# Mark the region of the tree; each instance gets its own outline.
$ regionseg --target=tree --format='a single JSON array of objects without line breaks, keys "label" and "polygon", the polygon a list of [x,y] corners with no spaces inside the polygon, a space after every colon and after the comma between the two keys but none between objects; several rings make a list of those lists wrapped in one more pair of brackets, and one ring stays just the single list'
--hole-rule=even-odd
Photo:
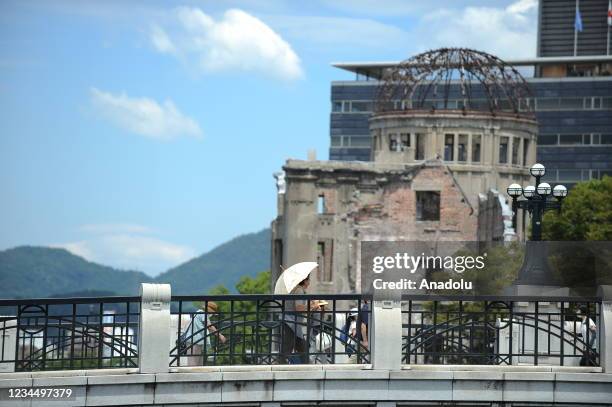
[{"label": "tree", "polygon": [[576,184],[564,200],[561,212],[551,211],[544,216],[543,223],[543,240],[555,241],[559,243],[551,243],[549,249],[550,263],[565,285],[569,286],[584,295],[594,294],[594,290],[599,284],[612,284],[612,251],[606,241],[612,240],[612,177],[605,176],[600,180],[593,180]]},{"label": "tree", "polygon": [[258,273],[254,278],[249,276],[245,276],[241,277],[235,287],[237,291],[241,294],[265,294],[269,293],[271,275],[270,271],[266,271]]},{"label": "tree", "polygon": [[542,234],[543,240],[556,241],[583,241],[588,240],[607,241],[612,240],[612,177],[605,176],[600,180],[593,180],[576,184],[564,200],[561,213],[554,211],[547,212],[544,217]]}]

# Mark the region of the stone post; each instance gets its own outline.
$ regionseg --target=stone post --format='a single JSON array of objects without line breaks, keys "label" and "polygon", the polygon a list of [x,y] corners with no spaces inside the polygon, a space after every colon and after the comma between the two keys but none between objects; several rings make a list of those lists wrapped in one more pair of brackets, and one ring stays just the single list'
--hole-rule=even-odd
[{"label": "stone post", "polygon": [[373,369],[382,370],[401,370],[402,358],[402,322],[401,305],[400,301],[392,300],[373,300],[371,331],[371,360]]},{"label": "stone post", "polygon": [[600,319],[597,323],[599,324],[599,343],[601,347],[600,352],[600,364],[605,373],[612,373],[612,285],[599,286],[598,294],[602,299],[600,314]]},{"label": "stone post", "polygon": [[[16,337],[17,333],[17,329],[16,327],[17,323],[16,319],[6,319],[8,320],[0,321],[0,373],[15,372],[15,359],[17,339]],[[0,319],[5,318],[0,315]],[[11,318],[15,317],[7,317]]]},{"label": "stone post", "polygon": [[170,329],[171,321],[170,310],[171,288],[170,284],[154,284],[143,283],[140,288],[141,304],[138,342],[139,366],[140,373],[157,373],[168,372],[169,368],[169,352],[171,341]]}]

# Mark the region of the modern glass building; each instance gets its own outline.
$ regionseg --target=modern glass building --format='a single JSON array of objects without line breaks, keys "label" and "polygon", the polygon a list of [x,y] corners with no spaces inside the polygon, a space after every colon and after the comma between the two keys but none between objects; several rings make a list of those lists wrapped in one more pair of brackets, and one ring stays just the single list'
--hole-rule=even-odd
[{"label": "modern glass building", "polygon": [[[534,58],[506,61],[521,71],[526,78],[533,92],[533,96],[522,101],[524,109],[535,109],[539,126],[537,160],[548,168],[546,177],[549,182],[569,184],[612,174],[612,57],[607,49],[607,22],[608,0],[580,0],[580,7],[584,30],[578,34],[578,41],[574,42],[575,0],[540,0],[540,8],[538,34],[538,56]],[[369,123],[379,83],[386,69],[400,62],[346,62],[333,64],[338,68],[355,73],[355,79],[351,81],[333,81],[331,87],[330,151],[328,156],[332,160],[346,160],[369,161],[371,157],[371,137]],[[435,99],[427,100],[432,109],[460,109],[463,102],[460,91],[452,92],[456,97],[443,106]]]}]

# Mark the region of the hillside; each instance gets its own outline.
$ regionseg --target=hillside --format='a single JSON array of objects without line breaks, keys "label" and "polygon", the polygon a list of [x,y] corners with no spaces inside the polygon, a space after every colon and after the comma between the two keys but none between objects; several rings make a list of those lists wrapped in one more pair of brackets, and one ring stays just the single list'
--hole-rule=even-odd
[{"label": "hillside", "polygon": [[63,249],[56,248],[23,246],[0,252],[0,298],[30,298],[66,296],[90,296],[82,293],[99,293],[103,292],[107,295],[137,295],[140,282],[162,282],[172,284],[173,294],[202,294],[220,283],[231,289],[242,275],[254,276],[259,272],[269,269],[270,249],[270,229],[265,229],[260,232],[242,235],[231,240],[198,257],[184,263],[153,278],[140,271],[124,271],[90,262]]},{"label": "hillside", "polygon": [[155,279],[159,282],[167,282],[172,284],[173,294],[201,294],[206,292],[211,288],[221,283],[231,290],[240,277],[244,275],[254,276],[259,272],[269,270],[270,258],[270,229],[265,229],[259,232],[241,235],[215,248],[211,251],[163,273]]},{"label": "hillside", "polygon": [[50,297],[72,292],[81,292],[85,290],[92,290],[112,292],[118,295],[137,294],[140,282],[147,282],[153,279],[144,273],[135,271],[124,271],[90,262],[63,249],[56,248],[23,246],[0,252],[0,298],[29,298]]}]

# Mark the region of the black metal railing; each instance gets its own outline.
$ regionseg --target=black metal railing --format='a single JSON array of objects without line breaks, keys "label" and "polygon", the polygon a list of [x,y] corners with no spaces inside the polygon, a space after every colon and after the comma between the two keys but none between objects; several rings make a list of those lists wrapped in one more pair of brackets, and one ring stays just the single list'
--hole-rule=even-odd
[{"label": "black metal railing", "polygon": [[[599,298],[581,298],[559,297],[555,298],[513,297],[448,297],[413,296],[403,298],[402,306],[403,326],[403,362],[413,364],[443,364],[540,365],[570,365],[599,366],[600,333],[599,326],[601,302]],[[588,316],[584,323],[576,311],[585,306]]]},{"label": "black metal railing", "polygon": [[[237,365],[370,363],[371,300],[362,295],[225,295],[221,296],[172,296],[169,366]],[[601,304],[600,298],[473,297],[424,296],[402,297],[403,362],[413,364],[568,365],[599,366]],[[138,367],[138,339],[141,297],[87,298],[16,300],[0,300],[0,368],[10,365],[16,371]],[[577,315],[581,307],[587,317]]]},{"label": "black metal railing", "polygon": [[24,371],[134,367],[138,366],[137,338],[140,314],[140,297],[103,297],[101,298],[37,299],[27,300],[0,300],[0,364],[14,364],[14,371]]},{"label": "black metal railing", "polygon": [[[315,364],[352,363],[369,363],[369,352],[367,327],[370,315],[369,304],[359,295],[226,295],[222,296],[173,296],[171,309],[175,333],[173,337],[176,345],[171,350],[171,366],[224,365],[257,365],[310,363]],[[357,331],[363,324],[363,331]]]}]

